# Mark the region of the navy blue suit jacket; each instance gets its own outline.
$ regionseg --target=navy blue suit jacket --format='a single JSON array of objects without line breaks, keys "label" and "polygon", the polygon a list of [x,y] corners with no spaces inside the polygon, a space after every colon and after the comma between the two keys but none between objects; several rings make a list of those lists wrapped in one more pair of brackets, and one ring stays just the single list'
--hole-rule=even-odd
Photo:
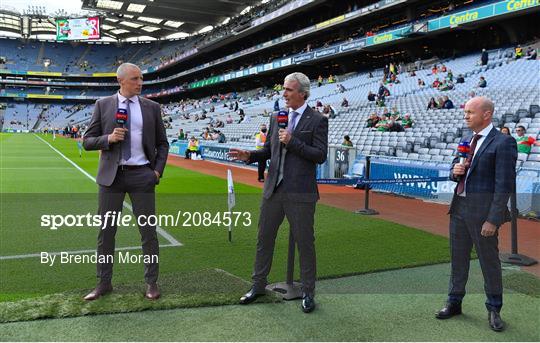
[{"label": "navy blue suit jacket", "polygon": [[[507,206],[510,194],[515,191],[517,148],[516,140],[512,137],[501,133],[494,127],[489,133],[475,155],[466,182],[467,216],[466,220],[471,220],[480,225],[487,221],[498,227],[504,223],[510,221],[510,213]],[[455,213],[455,200],[458,195],[454,193],[449,213]],[[452,167],[460,161],[457,156],[452,163]],[[450,178],[454,181],[458,182],[451,172]],[[464,141],[471,141],[472,137],[467,137]]]}]

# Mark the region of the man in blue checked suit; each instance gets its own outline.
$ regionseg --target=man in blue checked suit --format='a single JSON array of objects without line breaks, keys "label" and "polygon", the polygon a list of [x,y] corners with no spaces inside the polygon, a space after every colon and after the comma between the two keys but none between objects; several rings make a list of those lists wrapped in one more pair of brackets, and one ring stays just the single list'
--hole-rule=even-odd
[{"label": "man in blue checked suit", "polygon": [[464,296],[468,276],[471,250],[474,245],[479,259],[484,279],[484,287],[487,298],[488,322],[493,331],[502,331],[505,327],[500,315],[502,304],[502,276],[498,245],[498,229],[504,223],[510,221],[510,213],[507,206],[509,198],[515,187],[517,151],[516,141],[510,136],[500,133],[491,123],[494,110],[493,102],[485,97],[475,97],[467,102],[464,109],[464,119],[468,127],[473,131],[473,135],[464,139],[470,142],[470,152],[463,164],[457,157],[453,162],[450,176],[457,184],[449,211],[450,221],[451,276],[449,286],[449,292],[446,306],[435,315],[439,319],[447,319],[461,313],[461,303]]}]

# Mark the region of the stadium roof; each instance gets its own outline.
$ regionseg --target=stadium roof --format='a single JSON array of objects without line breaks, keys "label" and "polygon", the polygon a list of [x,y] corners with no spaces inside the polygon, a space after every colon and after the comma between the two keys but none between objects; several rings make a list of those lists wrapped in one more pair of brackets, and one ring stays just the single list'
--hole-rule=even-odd
[{"label": "stadium roof", "polygon": [[24,21],[20,19],[25,15],[30,15],[30,23],[32,34],[56,34],[54,17],[77,17],[94,15],[98,14],[104,18],[101,28],[103,36],[118,40],[123,40],[135,37],[149,37],[157,39],[177,38],[208,31],[215,27],[227,22],[231,18],[247,11],[254,5],[269,2],[269,0],[131,0],[80,0],[82,7],[78,13],[68,13],[61,10],[54,13],[47,13],[49,6],[27,6],[39,8],[31,10],[18,10],[4,6],[0,7],[0,31],[9,31],[17,34],[23,32]]},{"label": "stadium roof", "polygon": [[83,9],[90,10],[106,14],[104,24],[128,31],[121,33],[115,33],[116,30],[104,30],[120,38],[136,35],[145,35],[157,38],[163,38],[173,34],[182,32],[193,35],[203,29],[220,25],[228,18],[236,16],[247,7],[260,3],[260,0],[204,0],[200,1],[186,0],[132,0],[128,1],[114,0],[83,0]]}]

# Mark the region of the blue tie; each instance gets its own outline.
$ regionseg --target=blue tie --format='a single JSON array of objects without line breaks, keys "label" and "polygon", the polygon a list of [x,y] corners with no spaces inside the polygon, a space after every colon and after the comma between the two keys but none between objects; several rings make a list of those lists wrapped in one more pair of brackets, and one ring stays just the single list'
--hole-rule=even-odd
[{"label": "blue tie", "polygon": [[128,131],[126,134],[121,146],[122,150],[122,159],[125,161],[129,160],[131,156],[130,132],[131,128],[130,125],[131,121],[130,106],[131,100],[127,98],[124,102],[126,105],[127,116],[127,120],[124,126]]},{"label": "blue tie", "polygon": [[294,131],[295,127],[296,118],[298,117],[299,113],[295,111],[291,112],[291,118],[288,125],[288,130],[291,134]]}]

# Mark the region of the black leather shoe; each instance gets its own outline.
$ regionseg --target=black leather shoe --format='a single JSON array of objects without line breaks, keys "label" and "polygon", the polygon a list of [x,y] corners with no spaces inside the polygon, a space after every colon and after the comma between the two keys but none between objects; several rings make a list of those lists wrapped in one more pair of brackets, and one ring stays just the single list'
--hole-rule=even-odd
[{"label": "black leather shoe", "polygon": [[261,296],[265,295],[265,293],[256,291],[255,288],[251,288],[248,292],[241,297],[239,303],[243,305],[246,305],[251,303]]},{"label": "black leather shoe", "polygon": [[488,320],[490,327],[493,331],[500,332],[504,330],[504,323],[502,319],[501,318],[499,313],[495,311],[489,311],[488,314]]},{"label": "black leather shoe", "polygon": [[448,319],[456,315],[458,315],[462,313],[461,304],[457,303],[447,303],[445,307],[438,312],[436,314],[436,318],[439,319]]},{"label": "black leather shoe", "polygon": [[305,313],[309,313],[313,311],[315,309],[316,305],[315,303],[314,296],[309,294],[303,294],[301,307],[303,312]]}]

